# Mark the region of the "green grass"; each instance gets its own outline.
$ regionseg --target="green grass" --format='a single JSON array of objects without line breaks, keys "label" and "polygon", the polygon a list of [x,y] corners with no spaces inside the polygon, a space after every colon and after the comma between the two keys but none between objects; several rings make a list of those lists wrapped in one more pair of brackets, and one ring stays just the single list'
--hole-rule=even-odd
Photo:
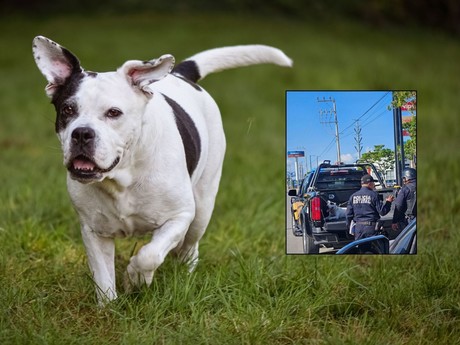
[{"label": "green grass", "polygon": [[[457,39],[428,31],[394,29],[383,31],[347,22],[324,23],[224,16],[165,16],[144,14],[101,18],[65,17],[34,20],[19,18],[3,19],[0,25],[0,182],[0,344],[357,344],[454,344],[460,341],[460,301],[458,248],[460,243],[460,233],[458,229],[460,154],[457,148],[460,129],[457,111],[459,107],[460,44]],[[279,47],[295,60],[293,70],[269,66],[259,66],[231,71],[208,77],[202,84],[215,98],[222,111],[228,146],[222,182],[213,218],[200,247],[201,261],[195,273],[188,276],[184,267],[170,258],[157,271],[152,286],[132,294],[122,294],[119,299],[103,309],[98,308],[79,233],[79,225],[65,189],[65,174],[58,142],[53,130],[54,112],[44,94],[45,81],[36,68],[31,55],[31,40],[37,34],[48,36],[77,53],[85,69],[100,71],[112,70],[128,59],[147,59],[171,52],[179,60],[203,49],[231,44],[262,43]],[[284,89],[418,89],[419,233],[419,255],[411,257],[345,257],[285,256],[285,218],[285,146]],[[117,242],[117,273],[121,278],[136,240]]]}]

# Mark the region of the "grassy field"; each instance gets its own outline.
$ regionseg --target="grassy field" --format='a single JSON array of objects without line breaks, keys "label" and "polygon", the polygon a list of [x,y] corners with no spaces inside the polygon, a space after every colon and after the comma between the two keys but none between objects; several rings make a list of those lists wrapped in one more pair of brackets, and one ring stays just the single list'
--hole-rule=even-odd
[{"label": "grassy field", "polygon": [[[0,344],[396,344],[454,344],[460,342],[460,262],[457,258],[460,242],[459,220],[460,154],[458,149],[460,96],[460,45],[458,39],[425,30],[377,29],[346,22],[291,22],[286,20],[224,16],[164,16],[145,14],[96,18],[66,17],[31,20],[11,18],[0,23],[0,234]],[[184,267],[170,258],[157,271],[152,286],[132,294],[124,294],[105,309],[98,308],[79,232],[79,225],[65,189],[65,175],[58,142],[53,130],[54,112],[43,91],[45,82],[32,60],[31,40],[37,34],[48,36],[77,53],[84,67],[96,71],[113,70],[129,58],[147,59],[171,52],[179,60],[207,48],[233,44],[262,43],[278,46],[294,59],[294,69],[260,66],[230,71],[208,77],[202,84],[215,98],[222,111],[228,142],[228,148],[221,187],[212,221],[200,247],[201,261],[195,273],[188,276]],[[410,257],[330,257],[285,255],[285,140],[284,93],[286,89],[418,89],[419,255]],[[117,242],[117,274],[122,275],[136,240]]]}]

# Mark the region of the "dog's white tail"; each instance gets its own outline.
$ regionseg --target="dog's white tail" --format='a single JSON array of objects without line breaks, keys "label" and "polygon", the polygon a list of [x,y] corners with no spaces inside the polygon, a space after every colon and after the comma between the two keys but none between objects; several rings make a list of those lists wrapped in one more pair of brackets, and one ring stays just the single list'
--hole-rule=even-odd
[{"label": "dog's white tail", "polygon": [[218,48],[207,50],[199,53],[189,58],[182,62],[174,68],[173,73],[176,73],[194,82],[202,79],[212,73],[218,72],[223,70],[252,65],[269,63],[287,67],[292,67],[292,60],[288,57],[280,50],[273,47],[262,45],[242,45],[237,46]]}]

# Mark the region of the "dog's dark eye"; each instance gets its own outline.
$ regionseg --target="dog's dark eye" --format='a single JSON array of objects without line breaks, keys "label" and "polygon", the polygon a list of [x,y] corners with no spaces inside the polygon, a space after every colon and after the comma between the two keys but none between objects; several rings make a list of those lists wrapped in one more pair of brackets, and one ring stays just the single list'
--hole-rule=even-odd
[{"label": "dog's dark eye", "polygon": [[73,116],[75,114],[75,110],[73,106],[69,105],[67,105],[63,107],[61,111],[64,115],[69,116]]},{"label": "dog's dark eye", "polygon": [[117,108],[111,108],[106,112],[106,116],[110,118],[115,118],[119,117],[123,114],[121,110]]}]

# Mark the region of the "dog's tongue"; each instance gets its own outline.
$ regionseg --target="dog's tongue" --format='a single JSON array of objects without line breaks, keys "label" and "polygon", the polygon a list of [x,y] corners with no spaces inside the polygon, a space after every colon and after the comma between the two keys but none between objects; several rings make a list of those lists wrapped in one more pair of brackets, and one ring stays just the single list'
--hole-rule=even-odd
[{"label": "dog's tongue", "polygon": [[92,170],[95,168],[95,164],[92,162],[88,160],[78,159],[78,158],[73,161],[73,163],[74,169],[81,170]]}]

